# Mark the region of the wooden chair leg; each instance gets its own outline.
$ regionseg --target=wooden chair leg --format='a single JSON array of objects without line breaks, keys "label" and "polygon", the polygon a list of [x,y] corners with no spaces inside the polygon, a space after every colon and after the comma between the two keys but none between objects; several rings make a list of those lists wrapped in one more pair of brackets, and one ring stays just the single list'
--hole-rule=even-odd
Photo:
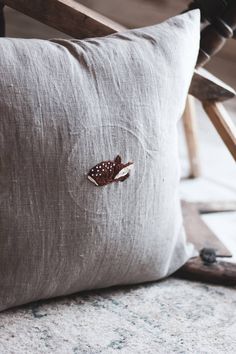
[{"label": "wooden chair leg", "polygon": [[185,135],[188,153],[190,168],[189,178],[195,178],[199,176],[200,174],[200,164],[198,144],[197,129],[196,118],[195,105],[195,101],[194,97],[189,95],[187,99],[186,104],[185,110],[183,116],[183,124]]},{"label": "wooden chair leg", "polygon": [[236,127],[225,109],[222,103],[218,102],[207,101],[203,101],[202,104],[205,111],[221,137],[228,149],[231,153],[234,159],[236,160]]}]

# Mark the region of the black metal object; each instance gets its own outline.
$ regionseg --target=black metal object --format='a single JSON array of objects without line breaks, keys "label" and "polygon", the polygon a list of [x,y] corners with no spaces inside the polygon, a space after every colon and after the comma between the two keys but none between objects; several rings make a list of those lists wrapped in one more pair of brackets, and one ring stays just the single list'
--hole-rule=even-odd
[{"label": "black metal object", "polygon": [[208,265],[216,262],[216,251],[214,249],[210,248],[203,248],[200,253],[200,256],[205,265]]},{"label": "black metal object", "polygon": [[4,9],[4,5],[1,1],[0,3],[0,37],[4,37],[5,35],[5,24]]}]

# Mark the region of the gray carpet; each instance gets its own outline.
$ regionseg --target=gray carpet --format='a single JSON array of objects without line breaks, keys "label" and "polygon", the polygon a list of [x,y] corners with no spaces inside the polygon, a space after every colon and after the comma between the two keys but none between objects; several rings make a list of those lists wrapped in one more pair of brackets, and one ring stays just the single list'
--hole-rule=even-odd
[{"label": "gray carpet", "polygon": [[161,282],[122,288],[103,290],[75,295],[54,300],[39,302],[4,312],[0,314],[0,353],[35,354],[51,353],[58,354],[74,353],[78,354],[87,353],[91,354],[104,353],[108,354],[117,353],[125,354],[152,353],[236,353],[236,289],[209,285],[170,278]]}]

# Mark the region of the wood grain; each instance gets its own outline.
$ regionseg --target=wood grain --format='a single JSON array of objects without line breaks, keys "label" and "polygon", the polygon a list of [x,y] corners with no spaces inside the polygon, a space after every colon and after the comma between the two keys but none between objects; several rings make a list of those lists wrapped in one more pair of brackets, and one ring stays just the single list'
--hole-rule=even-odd
[{"label": "wood grain", "polygon": [[212,101],[219,102],[234,98],[236,94],[235,90],[213,75],[206,70],[201,68],[200,69],[196,69],[194,74],[190,88],[189,93],[201,101]]},{"label": "wood grain", "polygon": [[125,28],[117,23],[88,8],[74,0],[49,0],[45,1],[39,0],[3,0],[4,4],[52,27],[67,34],[68,35],[77,38],[81,38],[108,35],[117,31],[121,31]]},{"label": "wood grain", "polygon": [[177,277],[209,283],[231,286],[236,286],[236,264],[231,263],[222,261],[219,261],[210,265],[205,265],[200,258],[201,257],[197,257],[190,260],[181,268],[174,274]]},{"label": "wood grain", "polygon": [[224,107],[220,102],[217,103],[209,101],[205,101],[204,103],[203,101],[203,107],[211,121],[215,127],[225,144],[235,160],[236,160],[236,128]]},{"label": "wood grain", "polygon": [[[185,227],[188,241],[192,242],[199,252],[203,248],[212,248],[216,250],[217,257],[232,257],[231,253],[208,227],[201,218],[199,214],[200,210],[205,210],[209,211],[218,210],[219,206],[218,204],[206,203],[190,203],[182,200],[182,207]],[[218,261],[215,263],[206,265],[199,256],[191,259],[174,274],[174,276],[191,280],[195,280],[208,283],[212,283],[224,285],[235,286],[236,284],[236,264],[223,261]],[[228,208],[229,206],[226,202],[224,207]],[[235,208],[235,203],[232,207]]]}]

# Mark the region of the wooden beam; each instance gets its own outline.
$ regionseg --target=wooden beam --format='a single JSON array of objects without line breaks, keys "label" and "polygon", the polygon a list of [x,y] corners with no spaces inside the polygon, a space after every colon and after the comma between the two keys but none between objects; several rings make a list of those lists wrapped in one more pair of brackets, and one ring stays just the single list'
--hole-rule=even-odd
[{"label": "wooden beam", "polygon": [[1,0],[2,3],[35,19],[58,30],[63,32],[72,37],[79,38],[79,39],[97,36],[104,36],[126,29],[124,27],[94,11],[80,4],[74,0]]},{"label": "wooden beam", "polygon": [[221,261],[208,265],[204,264],[200,257],[195,258],[191,259],[181,268],[177,271],[174,275],[178,277],[183,278],[190,280],[194,280],[209,283],[231,286],[236,286],[236,264],[227,262]]},{"label": "wooden beam", "polygon": [[200,68],[201,69],[196,69],[193,78],[190,88],[189,93],[201,101],[213,101],[218,102],[227,100],[235,97],[236,95],[235,90],[204,69]]},{"label": "wooden beam", "polygon": [[217,257],[232,257],[232,253],[228,249],[219,239],[213,232],[206,224],[200,216],[198,208],[198,204],[182,201],[182,207],[184,222],[187,238],[189,242],[193,243],[197,250],[200,251],[204,248],[211,248],[215,249]]},{"label": "wooden beam", "polygon": [[211,121],[215,127],[225,144],[235,160],[236,160],[236,127],[232,121],[230,117],[224,107],[220,102],[216,103],[209,101],[205,101],[207,102],[203,102],[203,107]]},{"label": "wooden beam", "polygon": [[[190,203],[182,200],[182,207],[185,227],[188,241],[193,243],[199,252],[202,248],[211,248],[215,250],[217,257],[229,257],[233,255],[231,253],[217,237],[208,227],[201,218],[199,214],[200,211],[205,212],[214,211],[219,209],[219,203]],[[191,259],[182,266],[174,275],[174,276],[191,280],[195,280],[208,283],[214,283],[223,285],[236,286],[236,264],[224,261],[220,261],[210,264],[205,264],[200,256]],[[225,203],[225,208],[222,210],[235,208],[235,204],[232,205]]]}]

